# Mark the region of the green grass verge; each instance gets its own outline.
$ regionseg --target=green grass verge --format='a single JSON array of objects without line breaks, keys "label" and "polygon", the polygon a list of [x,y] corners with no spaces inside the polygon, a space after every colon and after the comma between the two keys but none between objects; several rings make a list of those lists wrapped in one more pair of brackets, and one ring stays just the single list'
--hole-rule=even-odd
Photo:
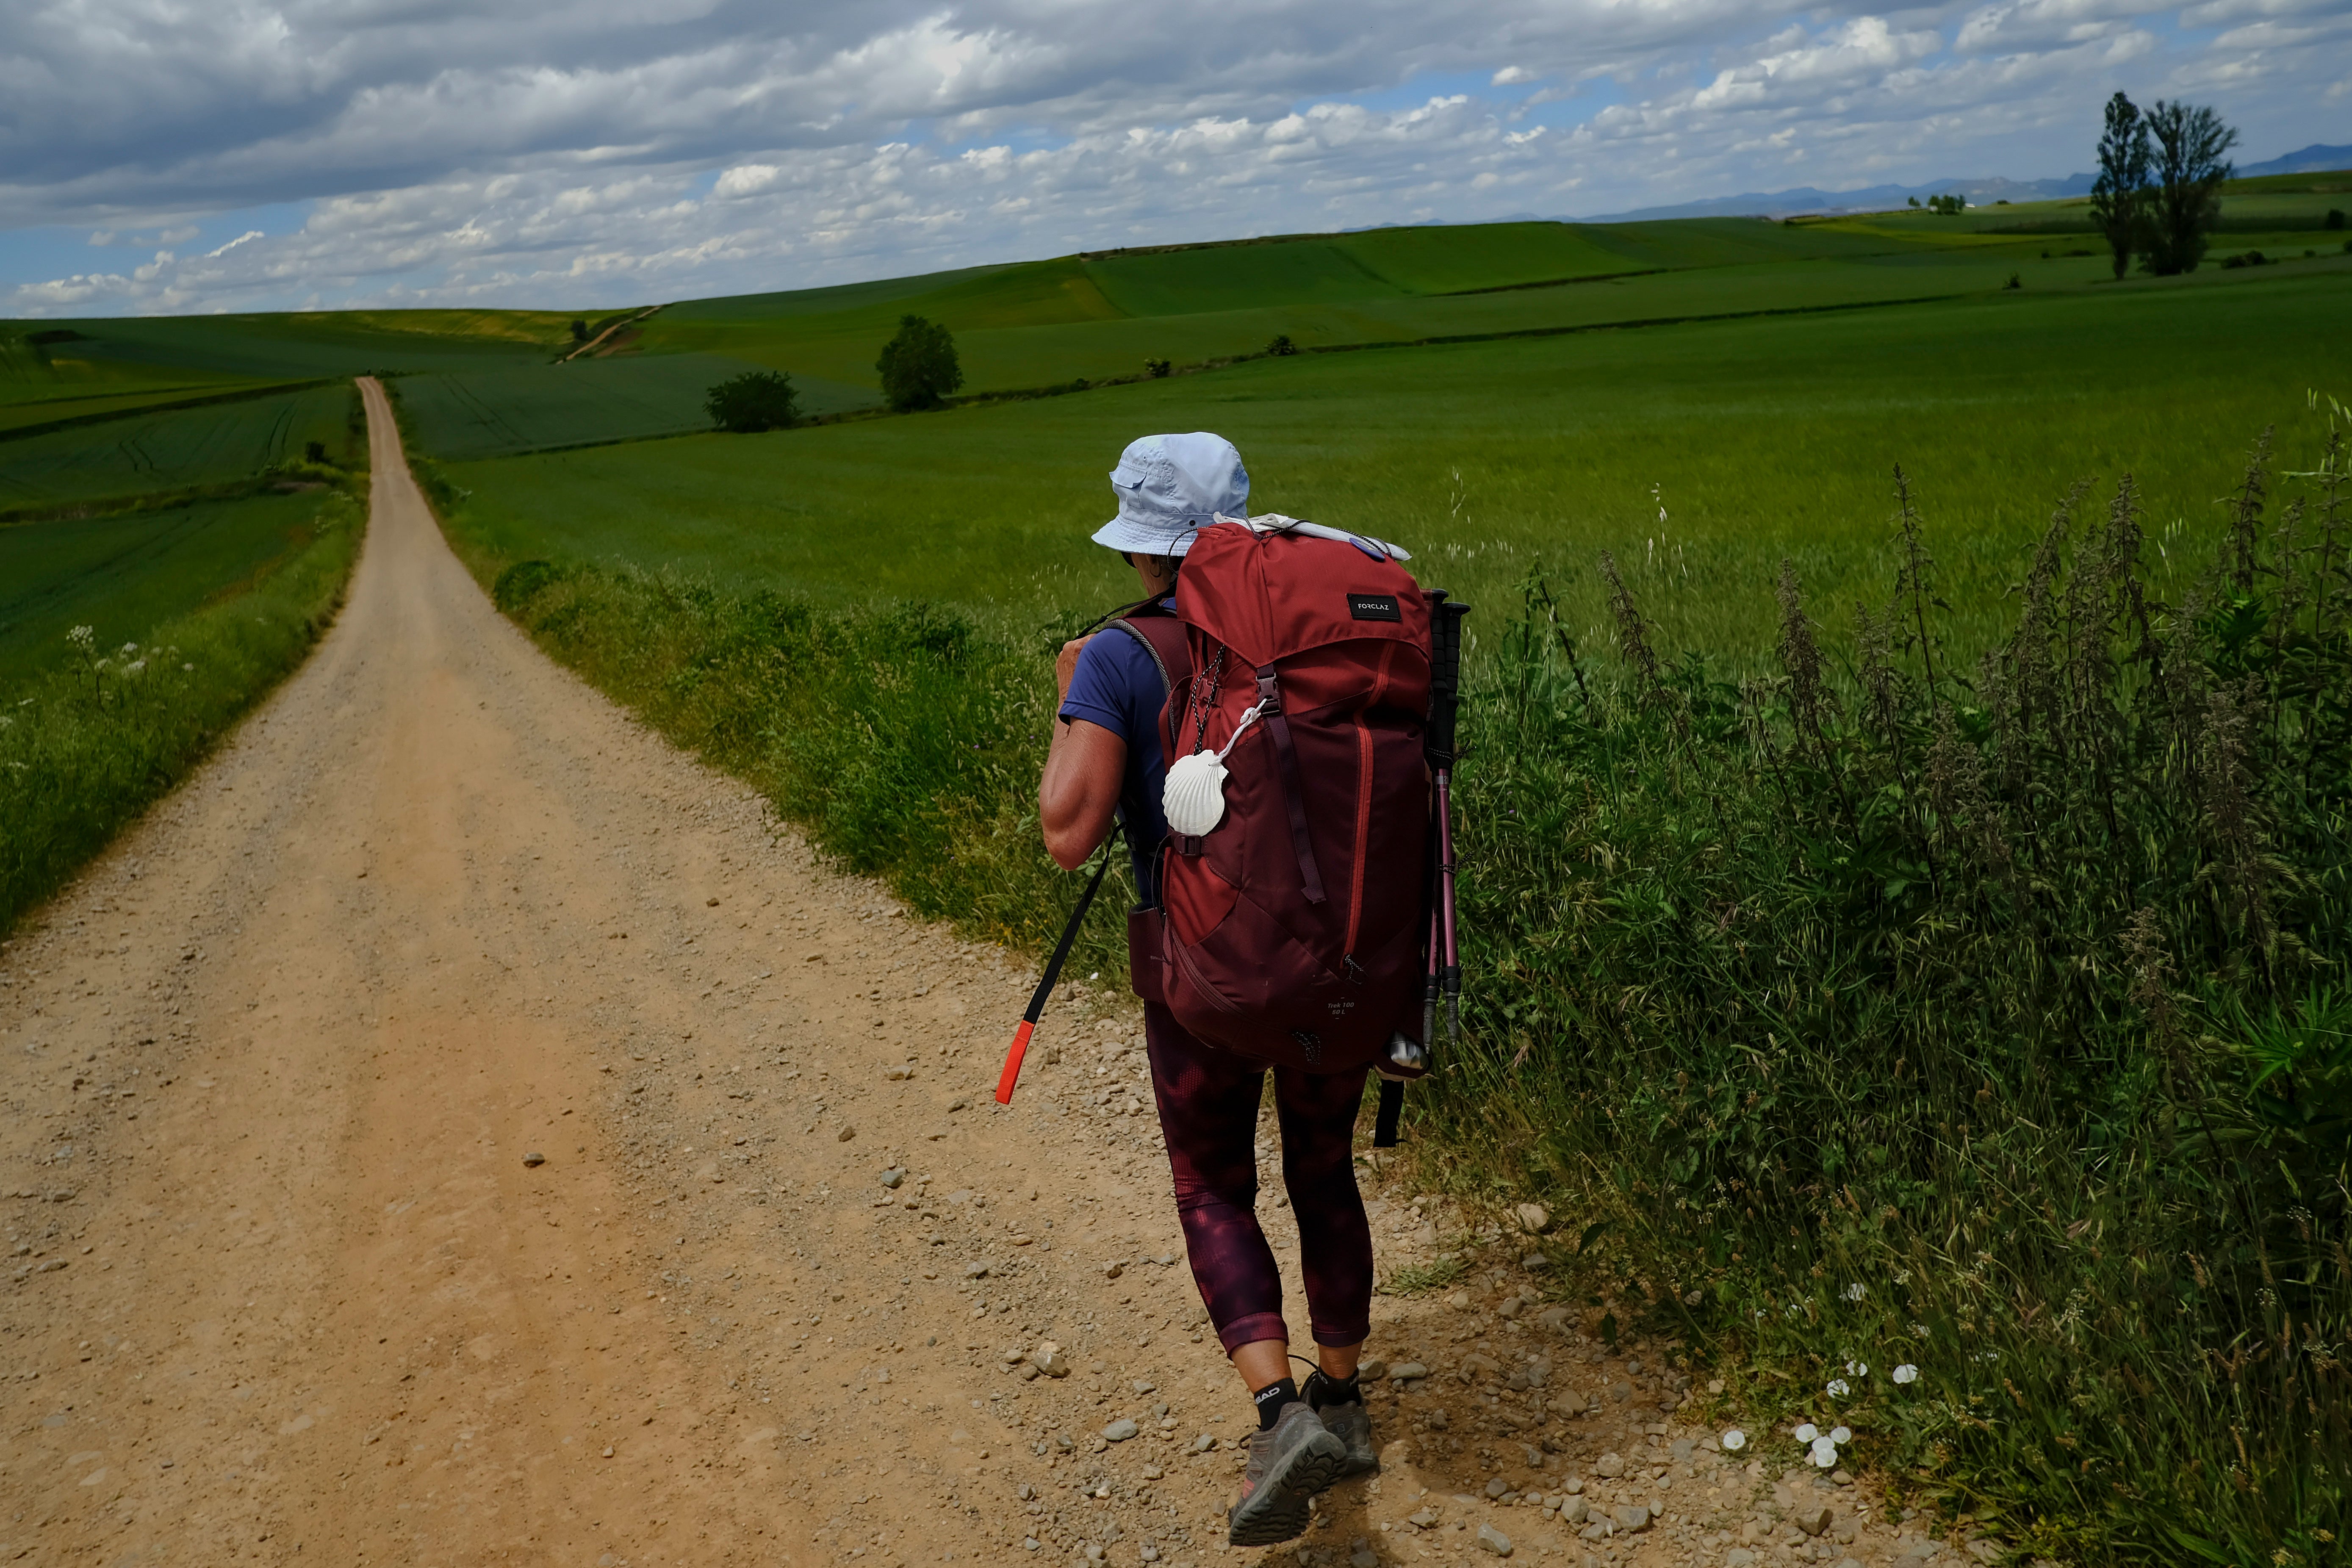
[{"label": "green grass verge", "polygon": [[75,661],[67,634],[73,626],[90,625],[106,646],[148,637],[151,628],[241,591],[313,543],[320,497],[315,490],[192,503],[186,506],[0,526],[0,694],[37,675]]},{"label": "green grass verge", "polygon": [[[82,642],[72,664],[13,685],[0,700],[0,933],[58,889],[122,828],[178,783],[251,706],[298,665],[339,606],[363,527],[364,503],[348,489],[302,497],[310,510],[307,543],[264,567],[241,591],[115,641],[120,629]],[[244,501],[274,515],[276,502]]]}]

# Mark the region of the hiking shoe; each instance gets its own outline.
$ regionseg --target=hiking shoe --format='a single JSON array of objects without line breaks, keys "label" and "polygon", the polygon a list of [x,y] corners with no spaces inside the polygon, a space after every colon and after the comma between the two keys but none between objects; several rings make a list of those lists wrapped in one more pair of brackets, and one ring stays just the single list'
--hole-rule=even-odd
[{"label": "hiking shoe", "polygon": [[1342,1479],[1378,1473],[1381,1467],[1373,1443],[1368,1408],[1360,1397],[1344,1402],[1333,1402],[1327,1399],[1331,1386],[1319,1371],[1310,1375],[1303,1395],[1317,1411],[1326,1427],[1346,1448],[1346,1459],[1334,1479]]},{"label": "hiking shoe", "polygon": [[1241,1497],[1229,1514],[1229,1543],[1240,1546],[1271,1545],[1292,1540],[1305,1532],[1310,1519],[1309,1495],[1330,1485],[1347,1461],[1348,1450],[1302,1399],[1285,1405],[1274,1427],[1251,1435]]}]

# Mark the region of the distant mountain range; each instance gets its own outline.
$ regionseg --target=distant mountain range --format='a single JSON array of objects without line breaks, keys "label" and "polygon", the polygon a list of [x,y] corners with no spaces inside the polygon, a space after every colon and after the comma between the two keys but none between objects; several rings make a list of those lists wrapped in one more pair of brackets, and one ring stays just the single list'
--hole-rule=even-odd
[{"label": "distant mountain range", "polygon": [[[1727,216],[1783,216],[1804,213],[1882,210],[1904,205],[1907,199],[1957,192],[1973,205],[2059,199],[2089,195],[2095,176],[2085,172],[2063,178],[2020,182],[2000,177],[1948,179],[1913,185],[1885,184],[1833,192],[1804,187],[1632,210],[1576,220],[1613,222]],[[2262,163],[2239,165],[2236,174],[2247,177],[2352,168],[2352,145],[2315,144]]]}]

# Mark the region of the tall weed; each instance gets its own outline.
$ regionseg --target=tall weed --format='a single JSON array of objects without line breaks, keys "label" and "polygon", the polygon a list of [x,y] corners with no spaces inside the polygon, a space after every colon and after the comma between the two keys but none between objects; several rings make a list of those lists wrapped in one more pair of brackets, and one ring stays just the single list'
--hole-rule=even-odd
[{"label": "tall weed", "polygon": [[1776,668],[1749,678],[1651,652],[1642,608],[1607,562],[1622,659],[1591,670],[1559,637],[1541,575],[1474,678],[1481,753],[1463,769],[1465,914],[1478,969],[1473,1043],[1440,1079],[1431,1112],[1459,1181],[1494,1194],[1549,1194],[1601,1225],[1584,1269],[1591,1287],[1749,1373],[1748,1394],[1783,1412],[1864,1429],[1864,1453],[2038,1549],[2089,1561],[2336,1562],[2352,1459],[2343,1346],[2351,1331],[2352,994],[2346,987],[2352,791],[2352,531],[2341,432],[2282,506],[2264,437],[2244,467],[2212,566],[2174,604],[2158,599],[2144,563],[2143,502],[2130,479],[2061,502],[2015,595],[2010,635],[1971,660],[1948,644],[1927,532],[1896,472],[1892,595],[1833,646],[1784,567]]}]

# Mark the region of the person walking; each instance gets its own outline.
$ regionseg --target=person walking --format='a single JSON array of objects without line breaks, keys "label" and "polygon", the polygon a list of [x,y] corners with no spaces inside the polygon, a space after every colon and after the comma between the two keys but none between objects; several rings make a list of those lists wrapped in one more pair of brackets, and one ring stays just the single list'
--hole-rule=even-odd
[{"label": "person walking", "polygon": [[[1199,1038],[1146,994],[1146,1047],[1190,1267],[1221,1342],[1257,1409],[1241,1496],[1228,1517],[1232,1543],[1261,1546],[1296,1538],[1307,1526],[1313,1492],[1380,1468],[1357,1370],[1368,1330],[1374,1267],[1370,1227],[1353,1169],[1353,1133],[1368,1074],[1364,1064],[1323,1072],[1260,1058]],[[1249,480],[1236,448],[1215,434],[1148,436],[1129,445],[1111,476],[1118,513],[1092,536],[1135,569],[1144,597],[1125,620],[1063,646],[1057,659],[1058,715],[1039,788],[1040,822],[1046,850],[1066,870],[1082,867],[1123,820],[1140,906],[1159,906],[1160,853],[1170,833],[1161,805],[1166,766],[1160,719],[1171,691],[1165,661],[1134,626],[1137,616],[1172,616],[1179,572],[1198,531],[1223,518],[1245,519]],[[1273,1072],[1286,1190],[1297,1220],[1314,1363],[1303,1385],[1295,1380],[1278,1267],[1257,1217],[1256,1126],[1265,1076]]]}]

